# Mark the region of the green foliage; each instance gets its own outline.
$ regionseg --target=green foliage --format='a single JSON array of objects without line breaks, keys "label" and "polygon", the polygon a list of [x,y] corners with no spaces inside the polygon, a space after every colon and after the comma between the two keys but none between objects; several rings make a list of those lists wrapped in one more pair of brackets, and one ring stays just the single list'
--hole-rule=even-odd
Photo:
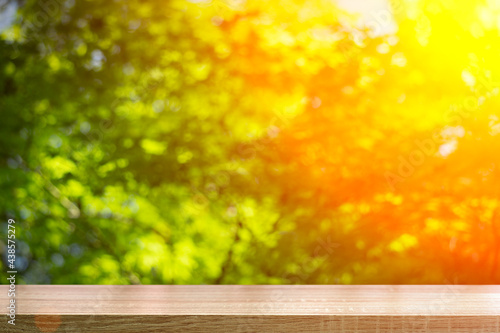
[{"label": "green foliage", "polygon": [[[44,1],[30,0],[19,4],[17,21],[0,36],[0,132],[0,210],[3,214],[2,233],[8,217],[17,220],[17,265],[23,283],[84,284],[190,284],[213,283],[249,284],[326,283],[498,283],[498,258],[500,235],[496,229],[499,191],[490,184],[498,177],[499,157],[491,153],[500,145],[489,127],[498,106],[498,89],[490,79],[499,69],[490,53],[500,46],[470,36],[479,28],[486,37],[492,30],[463,5],[439,4],[429,1],[400,5],[397,14],[399,29],[394,35],[372,35],[348,22],[345,14],[326,1],[189,2],[184,0],[160,1]],[[422,151],[423,161],[398,172],[415,151]],[[456,36],[469,48],[457,48],[453,57],[446,58]],[[459,142],[461,146],[452,154],[439,154],[438,148]],[[450,113],[450,105],[460,108],[474,103],[474,112]],[[477,68],[468,84],[460,79],[469,68]],[[481,150],[474,144],[479,140],[487,145]],[[0,276],[5,281],[5,261]]]}]

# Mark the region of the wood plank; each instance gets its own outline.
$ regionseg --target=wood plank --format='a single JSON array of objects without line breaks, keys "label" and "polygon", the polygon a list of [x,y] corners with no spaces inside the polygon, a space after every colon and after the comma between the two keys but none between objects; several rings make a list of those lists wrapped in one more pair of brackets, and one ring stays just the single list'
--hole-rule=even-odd
[{"label": "wood plank", "polygon": [[16,285],[16,327],[7,324],[8,286],[2,285],[0,295],[5,319],[1,326],[13,331],[34,332],[46,331],[69,332],[237,332],[493,332],[500,333],[500,286],[466,286],[452,285],[418,286],[341,286],[337,285],[293,286],[204,285],[200,286],[176,286],[166,285],[156,286],[28,285]]}]

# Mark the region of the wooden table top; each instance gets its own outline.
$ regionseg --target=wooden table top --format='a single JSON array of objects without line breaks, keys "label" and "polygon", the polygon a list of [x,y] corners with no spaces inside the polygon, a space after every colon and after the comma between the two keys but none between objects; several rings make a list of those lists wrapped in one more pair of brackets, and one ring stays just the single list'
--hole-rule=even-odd
[{"label": "wooden table top", "polygon": [[[324,332],[365,332],[393,333],[400,332],[476,332],[500,332],[500,286],[426,285],[359,286],[349,285],[272,285],[135,285],[131,286],[83,285],[17,285],[16,290],[16,326],[7,325],[8,315],[0,327],[0,331],[49,332],[189,332],[197,333],[206,332]],[[1,285],[0,296],[2,312],[6,315],[9,302],[7,285]]]},{"label": "wooden table top", "polygon": [[[17,314],[32,314],[36,313],[53,314],[93,314],[97,309],[100,314],[191,315],[333,315],[340,314],[355,315],[500,315],[500,286],[480,285],[467,286],[459,285],[310,285],[143,285],[118,286],[98,285],[18,285],[16,293],[16,301],[19,305]],[[3,285],[0,294],[1,304],[7,304],[7,286]],[[2,311],[6,314],[6,307],[2,306]]]}]

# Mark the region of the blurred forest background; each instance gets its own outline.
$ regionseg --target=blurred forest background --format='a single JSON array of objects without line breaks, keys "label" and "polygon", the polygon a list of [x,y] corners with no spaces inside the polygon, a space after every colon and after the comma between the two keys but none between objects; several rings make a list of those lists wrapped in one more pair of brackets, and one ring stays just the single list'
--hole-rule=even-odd
[{"label": "blurred forest background", "polygon": [[500,283],[500,100],[498,95],[500,82],[500,1],[391,0],[382,8],[362,11],[362,18],[340,9],[335,1],[193,0],[2,1],[2,11],[16,14],[14,22],[2,23],[0,43],[0,195],[2,268],[0,278],[6,284],[7,218],[16,219],[17,261],[20,282],[34,284],[389,284]]}]

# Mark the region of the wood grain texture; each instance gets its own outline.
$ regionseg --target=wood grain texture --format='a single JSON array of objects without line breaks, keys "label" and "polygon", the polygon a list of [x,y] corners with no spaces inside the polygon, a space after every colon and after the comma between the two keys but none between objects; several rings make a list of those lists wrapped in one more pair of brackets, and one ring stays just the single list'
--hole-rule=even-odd
[{"label": "wood grain texture", "polygon": [[465,286],[451,285],[429,286],[226,286],[139,286],[23,285],[17,286],[16,295],[17,312],[15,329],[7,324],[8,286],[2,285],[0,292],[0,298],[5,320],[0,326],[0,331],[39,332],[274,332],[476,332],[500,332],[500,286]]}]

